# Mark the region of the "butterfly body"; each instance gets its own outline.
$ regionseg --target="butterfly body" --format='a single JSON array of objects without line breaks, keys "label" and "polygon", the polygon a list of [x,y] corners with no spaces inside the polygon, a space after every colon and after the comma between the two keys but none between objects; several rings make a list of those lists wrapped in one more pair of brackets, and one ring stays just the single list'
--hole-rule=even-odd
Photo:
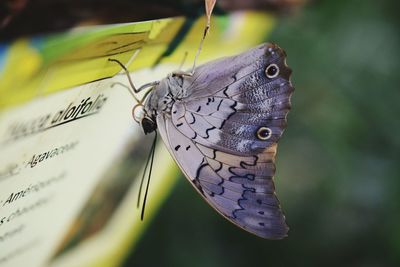
[{"label": "butterfly body", "polygon": [[170,75],[155,86],[146,99],[142,124],[145,134],[158,129],[165,144],[173,157],[187,178],[208,203],[230,221],[248,231],[261,237],[272,239],[281,239],[287,235],[288,228],[278,200],[275,194],[273,179],[275,172],[275,158],[277,143],[286,126],[286,117],[290,107],[290,98],[294,89],[290,81],[291,70],[286,64],[286,53],[275,44],[266,43],[236,56],[215,60],[196,68],[193,75]]}]

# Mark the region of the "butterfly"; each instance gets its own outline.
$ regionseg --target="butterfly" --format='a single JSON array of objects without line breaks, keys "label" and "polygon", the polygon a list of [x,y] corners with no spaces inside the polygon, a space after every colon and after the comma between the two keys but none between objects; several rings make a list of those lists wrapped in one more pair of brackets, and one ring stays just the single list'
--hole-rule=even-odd
[{"label": "butterfly", "polygon": [[[275,160],[277,144],[287,124],[287,114],[291,107],[290,99],[294,89],[290,80],[291,70],[286,63],[286,53],[277,44],[265,43],[238,55],[215,60],[198,67],[191,73],[174,73],[161,80],[138,88],[137,92],[147,87],[151,87],[142,100],[138,100],[143,110],[138,120],[145,134],[158,130],[166,146],[185,176],[199,193],[213,208],[230,221],[247,231],[264,238],[279,239],[287,237],[288,227],[274,188]],[[155,142],[152,149],[154,154]]]}]

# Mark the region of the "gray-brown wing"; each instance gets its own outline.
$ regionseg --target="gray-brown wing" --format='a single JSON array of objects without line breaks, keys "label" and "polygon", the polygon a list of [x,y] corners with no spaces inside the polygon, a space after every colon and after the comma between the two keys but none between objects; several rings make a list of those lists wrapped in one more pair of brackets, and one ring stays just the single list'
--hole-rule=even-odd
[{"label": "gray-brown wing", "polygon": [[[171,116],[161,113],[156,119],[162,138],[185,175],[206,200],[218,211],[231,221],[250,232],[265,238],[278,239],[286,236],[288,229],[277,198],[275,194],[274,183],[276,145],[286,125],[286,116],[290,106],[290,98],[293,88],[289,80],[290,70],[286,65],[284,52],[277,46],[270,44],[265,44],[238,56],[221,60],[199,67],[194,77],[184,81],[188,86],[187,97],[173,104]],[[277,75],[266,75],[266,70],[273,63],[280,70]],[[218,75],[208,73],[219,72],[211,67],[224,66],[224,70],[219,79],[215,79]],[[259,135],[261,127],[268,129],[267,135]],[[230,72],[224,71],[231,66]],[[209,87],[202,87],[206,82]],[[211,68],[207,72],[203,68]]]},{"label": "gray-brown wing", "polygon": [[158,116],[157,121],[160,133],[170,152],[187,178],[208,203],[227,219],[246,230],[263,238],[280,239],[286,236],[288,229],[277,198],[275,194],[273,179],[275,168],[274,159],[276,151],[276,145],[272,146],[259,156],[243,157],[230,154],[206,147],[183,135],[173,124],[169,117]]}]

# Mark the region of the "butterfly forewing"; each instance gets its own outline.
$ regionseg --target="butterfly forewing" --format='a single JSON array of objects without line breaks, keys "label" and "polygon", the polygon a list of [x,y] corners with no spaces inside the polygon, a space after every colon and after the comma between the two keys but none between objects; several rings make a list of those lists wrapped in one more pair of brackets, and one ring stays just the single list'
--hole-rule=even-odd
[{"label": "butterfly forewing", "polygon": [[[290,71],[285,62],[286,56],[282,49],[273,44],[264,44],[240,55],[211,62],[197,68],[194,75],[183,79],[184,98],[175,101],[170,114],[160,112],[157,116],[157,123],[160,133],[170,152],[188,179],[203,197],[220,213],[234,223],[248,231],[264,238],[279,239],[286,236],[288,229],[276,195],[273,180],[275,172],[275,158],[277,143],[286,125],[286,116],[290,108],[290,97],[293,91],[290,81]],[[274,69],[268,72],[267,68],[272,64]]]}]

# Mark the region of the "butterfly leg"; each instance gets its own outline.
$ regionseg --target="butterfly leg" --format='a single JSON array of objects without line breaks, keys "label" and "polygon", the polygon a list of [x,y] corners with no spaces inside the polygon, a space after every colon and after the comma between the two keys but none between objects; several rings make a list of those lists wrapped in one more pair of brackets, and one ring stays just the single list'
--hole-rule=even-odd
[{"label": "butterfly leg", "polygon": [[[154,87],[155,86],[159,84],[159,81],[151,82],[143,85],[138,88],[135,87],[131,78],[128,70],[127,69],[119,60],[110,58],[109,57],[108,61],[115,62],[121,66],[121,67],[124,71],[127,77],[132,90],[133,91],[130,91],[135,100],[140,104],[142,104],[143,100],[144,100],[148,93],[148,91],[145,95],[141,100],[138,99],[135,94],[137,94],[145,89]],[[151,91],[150,89],[149,93]]]},{"label": "butterfly leg", "polygon": [[152,87],[159,84],[159,81],[152,82],[145,84],[138,88],[135,87],[130,76],[129,72],[125,66],[118,60],[110,58],[107,60],[110,61],[118,63],[125,72],[128,78],[129,83],[134,93],[138,93],[143,90],[147,88]]},{"label": "butterfly leg", "polygon": [[174,76],[192,76],[193,73],[191,72],[183,71],[182,69],[187,57],[188,53],[187,51],[186,51],[178,69],[179,70],[174,71],[169,75]]},{"label": "butterfly leg", "polygon": [[178,69],[180,71],[181,71],[186,60],[187,59],[188,51],[185,51],[184,56],[182,60]]},{"label": "butterfly leg", "polygon": [[205,0],[205,4],[206,18],[207,20],[206,25],[204,29],[203,35],[201,40],[195,57],[190,76],[192,76],[194,73],[196,65],[197,60],[200,53],[202,49],[203,43],[210,29],[210,21],[212,12],[216,2],[216,0]]},{"label": "butterfly leg", "polygon": [[[210,27],[208,23],[205,28],[204,33],[197,51],[196,54],[192,68],[190,72],[180,70],[172,72],[171,75],[174,76],[192,76],[194,73],[196,65],[197,60],[202,48],[203,44],[204,41]],[[181,68],[183,64],[182,64],[180,68]],[[186,58],[186,55],[185,56]]]},{"label": "butterfly leg", "polygon": [[193,72],[189,72],[178,70],[176,71],[174,71],[169,75],[174,76],[191,76],[195,73]]},{"label": "butterfly leg", "polygon": [[204,29],[203,35],[201,40],[197,51],[195,57],[192,68],[190,72],[182,71],[181,69],[185,59],[187,55],[185,52],[185,56],[183,61],[178,71],[175,71],[170,75],[175,76],[191,76],[194,74],[197,60],[200,54],[205,39],[210,29],[210,22],[212,11],[215,5],[216,1],[217,0],[205,0],[205,4],[206,16],[207,20],[206,25]]}]

